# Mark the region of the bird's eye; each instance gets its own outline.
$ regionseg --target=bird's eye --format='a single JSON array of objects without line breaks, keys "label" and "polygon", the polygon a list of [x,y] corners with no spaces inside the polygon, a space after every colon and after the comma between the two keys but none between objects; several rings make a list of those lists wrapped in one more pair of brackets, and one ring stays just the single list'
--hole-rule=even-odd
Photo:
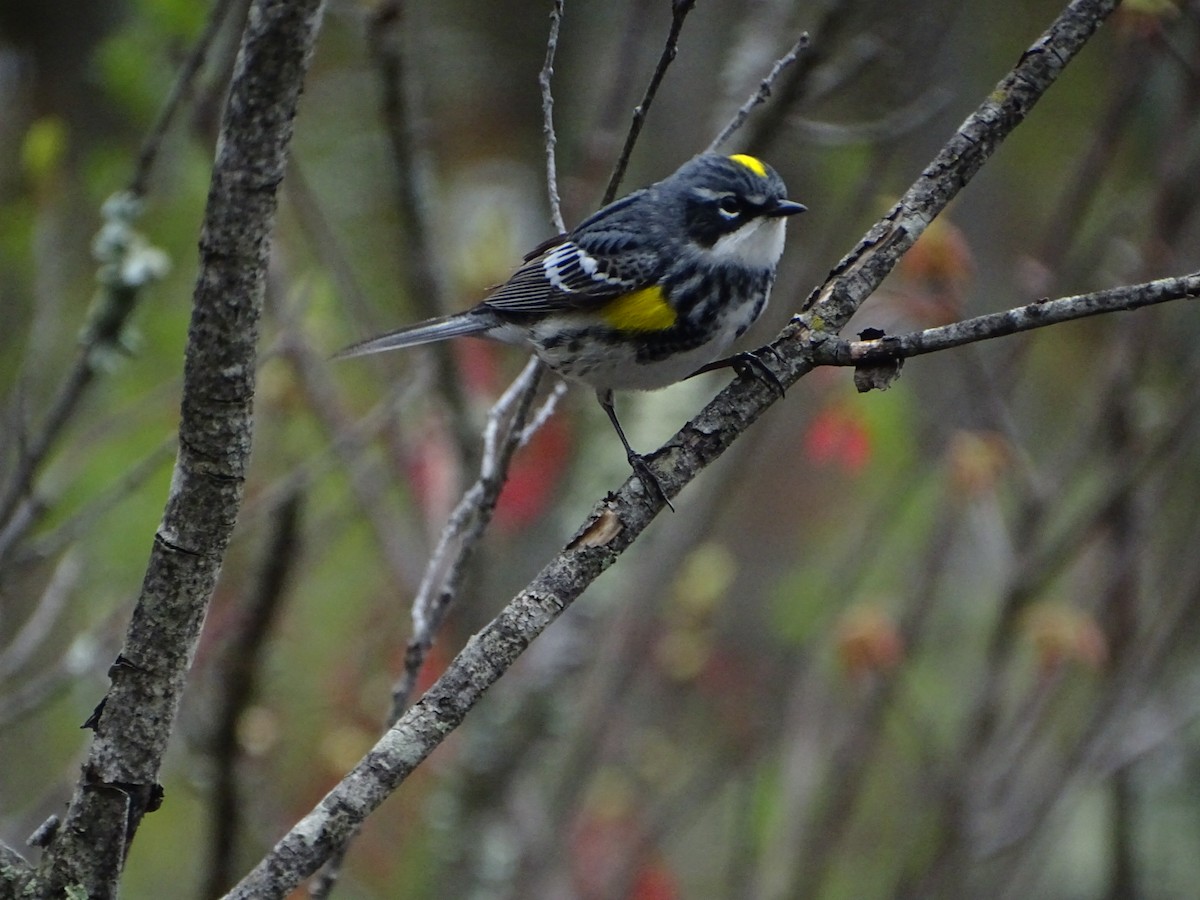
[{"label": "bird's eye", "polygon": [[738,199],[733,196],[725,196],[720,199],[717,205],[719,213],[726,219],[732,219],[737,217],[741,211],[741,205]]}]

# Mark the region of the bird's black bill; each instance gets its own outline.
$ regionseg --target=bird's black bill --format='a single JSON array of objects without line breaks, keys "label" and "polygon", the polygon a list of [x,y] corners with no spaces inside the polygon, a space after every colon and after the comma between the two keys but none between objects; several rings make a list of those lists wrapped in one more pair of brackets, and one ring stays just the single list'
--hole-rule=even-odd
[{"label": "bird's black bill", "polygon": [[764,214],[771,217],[783,217],[793,215],[807,211],[807,207],[800,203],[788,200],[782,200]]}]

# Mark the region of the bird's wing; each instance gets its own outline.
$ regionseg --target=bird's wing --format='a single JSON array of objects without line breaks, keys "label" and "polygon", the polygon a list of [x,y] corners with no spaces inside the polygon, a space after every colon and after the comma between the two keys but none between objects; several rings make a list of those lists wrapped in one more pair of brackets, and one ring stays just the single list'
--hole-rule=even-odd
[{"label": "bird's wing", "polygon": [[546,313],[595,309],[616,298],[656,283],[664,262],[654,250],[653,237],[639,220],[636,207],[644,192],[637,192],[599,211],[574,230],[539,247],[513,275],[484,299],[481,305],[503,314]]}]

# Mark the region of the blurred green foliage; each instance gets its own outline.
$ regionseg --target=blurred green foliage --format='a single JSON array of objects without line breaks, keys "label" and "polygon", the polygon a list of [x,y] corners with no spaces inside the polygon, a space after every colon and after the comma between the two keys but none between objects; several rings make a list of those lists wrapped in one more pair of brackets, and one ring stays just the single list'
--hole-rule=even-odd
[{"label": "blurred green foliage", "polygon": [[[849,371],[817,372],[790,393],[545,636],[372,821],[352,849],[337,897],[1117,897],[1126,864],[1142,897],[1187,897],[1200,876],[1195,714],[1197,387],[1196,310],[1182,303],[914,360],[890,392],[855,396]],[[163,778],[167,803],[142,824],[129,861],[124,897],[198,896],[209,868],[213,719],[222,698],[224,655],[247,616],[280,499],[295,490],[305,501],[285,602],[264,649],[258,691],[239,728],[242,805],[235,871],[244,871],[371,746],[403,662],[413,591],[479,447],[459,444],[456,420],[473,434],[520,356],[469,346],[452,351],[465,402],[454,406],[426,352],[334,365],[327,356],[350,340],[419,315],[404,262],[411,210],[397,210],[397,170],[381,114],[370,5],[332,4],[302,103],[268,284],[254,458],[236,541],[225,563]],[[77,729],[103,693],[166,496],[192,285],[218,115],[239,29],[225,24],[157,157],[137,229],[172,262],[162,281],[139,291],[130,352],[98,375],[35,478],[36,524],[0,563],[0,661],[47,598],[62,604],[38,650],[0,682],[0,838],[14,846],[69,797],[88,734]],[[1052,296],[1196,270],[1199,223],[1195,207],[1200,13],[1195,2],[1127,3],[948,213],[947,227],[897,270],[853,325],[897,333]],[[1061,8],[1056,0],[1004,4],[712,2],[693,13],[631,165],[630,188],[664,175],[705,144],[802,28],[814,31],[812,93],[762,152],[812,211],[796,223],[761,341],[770,337]],[[0,120],[0,393],[5,399],[0,485],[7,481],[73,365],[97,280],[91,249],[105,199],[130,184],[140,146],[208,12],[202,4],[144,0],[97,4],[86,28],[68,29],[57,5],[0,9]],[[404,57],[428,178],[435,266],[455,307],[473,302],[549,233],[538,83],[549,3],[454,1],[404,5]],[[556,411],[554,438],[524,451],[544,480],[509,493],[524,510],[488,536],[422,677],[427,681],[567,539],[595,498],[625,477],[625,459],[582,391]],[[592,209],[666,33],[669,3],[567,4],[554,82],[561,186],[569,225]],[[717,378],[619,402],[636,447],[656,447],[713,393]]]}]

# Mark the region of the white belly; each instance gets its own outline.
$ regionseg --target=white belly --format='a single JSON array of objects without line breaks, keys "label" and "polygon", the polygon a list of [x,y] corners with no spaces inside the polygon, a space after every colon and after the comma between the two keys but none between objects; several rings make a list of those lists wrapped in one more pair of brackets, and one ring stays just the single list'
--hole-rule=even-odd
[{"label": "white belly", "polygon": [[590,337],[586,334],[557,343],[547,339],[579,326],[576,322],[551,320],[539,323],[518,336],[512,333],[512,326],[506,327],[508,341],[533,345],[538,356],[553,370],[566,379],[588,385],[597,390],[656,390],[681,381],[703,366],[726,355],[731,345],[752,324],[762,305],[749,303],[725,310],[711,340],[697,347],[677,351],[661,359],[640,359],[636,346]]}]

